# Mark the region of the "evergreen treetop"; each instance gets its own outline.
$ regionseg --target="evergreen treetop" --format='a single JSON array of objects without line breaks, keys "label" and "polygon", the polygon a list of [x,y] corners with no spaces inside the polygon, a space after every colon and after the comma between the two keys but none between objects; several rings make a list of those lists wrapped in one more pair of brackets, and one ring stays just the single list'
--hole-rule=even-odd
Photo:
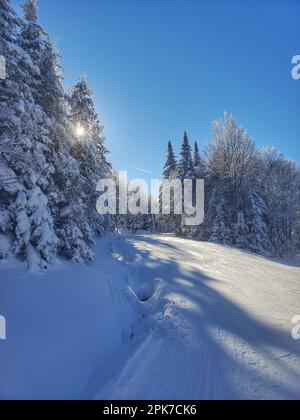
[{"label": "evergreen treetop", "polygon": [[187,133],[185,130],[183,141],[181,146],[179,164],[179,175],[180,179],[184,180],[185,179],[194,179],[195,175],[193,165],[192,152]]},{"label": "evergreen treetop", "polygon": [[172,144],[169,140],[168,145],[167,157],[163,172],[163,178],[166,179],[173,177],[177,170],[177,159],[176,159]]}]

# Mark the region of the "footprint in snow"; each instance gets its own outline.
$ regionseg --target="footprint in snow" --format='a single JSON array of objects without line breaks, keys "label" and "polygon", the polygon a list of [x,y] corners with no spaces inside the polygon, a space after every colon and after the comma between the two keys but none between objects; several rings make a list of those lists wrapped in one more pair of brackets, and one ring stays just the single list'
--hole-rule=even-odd
[{"label": "footprint in snow", "polygon": [[161,282],[161,279],[154,277],[152,271],[148,270],[143,266],[137,266],[132,273],[128,275],[128,285],[130,288],[138,298],[141,302],[146,302],[154,296]]}]

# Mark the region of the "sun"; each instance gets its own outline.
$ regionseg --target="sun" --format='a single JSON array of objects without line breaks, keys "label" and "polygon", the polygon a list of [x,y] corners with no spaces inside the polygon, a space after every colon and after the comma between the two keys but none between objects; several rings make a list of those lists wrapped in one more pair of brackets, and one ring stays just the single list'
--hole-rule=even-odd
[{"label": "sun", "polygon": [[77,137],[83,137],[85,135],[86,131],[84,127],[79,124],[76,127],[76,133]]}]

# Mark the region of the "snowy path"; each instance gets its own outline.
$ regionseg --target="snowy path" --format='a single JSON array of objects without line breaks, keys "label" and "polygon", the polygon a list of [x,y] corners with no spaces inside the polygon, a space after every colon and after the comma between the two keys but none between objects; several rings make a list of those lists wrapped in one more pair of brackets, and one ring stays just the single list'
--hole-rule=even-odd
[{"label": "snowy path", "polygon": [[123,236],[118,239],[110,235],[98,243],[96,263],[88,267],[63,262],[45,276],[33,276],[11,263],[0,263],[0,313],[6,316],[8,340],[0,343],[0,398],[84,398],[113,399],[165,399],[300,398],[300,341],[294,341],[291,336],[291,319],[300,312],[300,260],[276,262],[221,246],[179,239],[166,235],[153,235]]},{"label": "snowy path", "polygon": [[[136,307],[145,318],[136,329],[137,340],[133,341],[131,355],[118,373],[98,394],[98,398],[170,399],[267,398],[300,398],[300,343],[291,339],[291,318],[300,311],[300,268],[274,262],[229,248],[168,237],[148,235],[120,240],[119,254],[127,254],[127,261],[136,278],[132,288],[140,293],[139,281],[147,283],[150,290],[156,284],[156,294],[147,302]],[[133,255],[137,255],[137,262],[133,263]],[[143,284],[142,291],[147,288]]]}]

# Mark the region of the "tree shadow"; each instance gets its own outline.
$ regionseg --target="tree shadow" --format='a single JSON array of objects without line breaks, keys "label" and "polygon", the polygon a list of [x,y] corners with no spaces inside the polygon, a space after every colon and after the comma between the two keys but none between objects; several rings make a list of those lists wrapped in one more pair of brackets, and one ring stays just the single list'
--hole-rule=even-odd
[{"label": "tree shadow", "polygon": [[[263,398],[300,399],[300,345],[284,331],[256,318],[242,307],[219,292],[213,285],[221,280],[208,276],[191,266],[189,270],[182,269],[173,252],[182,250],[174,244],[167,244],[161,239],[142,235],[137,237],[131,235],[125,239],[128,247],[141,255],[144,261],[153,261],[154,257],[156,264],[146,268],[153,271],[153,276],[165,279],[165,291],[160,297],[159,310],[163,316],[166,308],[170,309],[170,301],[178,299],[183,306],[178,308],[175,302],[172,308],[175,322],[177,316],[188,329],[188,338],[185,334],[184,327],[182,337],[177,323],[174,330],[178,332],[170,336],[172,345],[168,350],[170,364],[173,355],[182,349],[182,366],[174,365],[173,381],[181,381],[186,385],[180,388],[174,385],[172,399],[232,399]],[[169,253],[163,259],[146,249],[139,249],[138,243],[157,246]],[[165,387],[157,382],[157,387],[161,388],[161,393],[153,388],[151,395],[155,397],[170,398],[169,389],[165,388],[166,395],[161,395]],[[195,369],[184,373],[185,358],[194,361]],[[164,370],[159,373],[158,381],[165,377],[168,382],[168,374]],[[164,331],[166,324],[160,323],[161,334],[166,334],[169,338],[169,330]],[[190,344],[188,355],[185,351],[187,339]],[[149,332],[153,326],[151,322],[146,324]],[[149,379],[145,373],[144,383]],[[192,386],[187,386],[190,377]],[[178,359],[174,355],[174,363]],[[181,288],[177,285],[181,281]],[[190,285],[184,288],[183,284]],[[185,301],[188,307],[184,307]]]}]

